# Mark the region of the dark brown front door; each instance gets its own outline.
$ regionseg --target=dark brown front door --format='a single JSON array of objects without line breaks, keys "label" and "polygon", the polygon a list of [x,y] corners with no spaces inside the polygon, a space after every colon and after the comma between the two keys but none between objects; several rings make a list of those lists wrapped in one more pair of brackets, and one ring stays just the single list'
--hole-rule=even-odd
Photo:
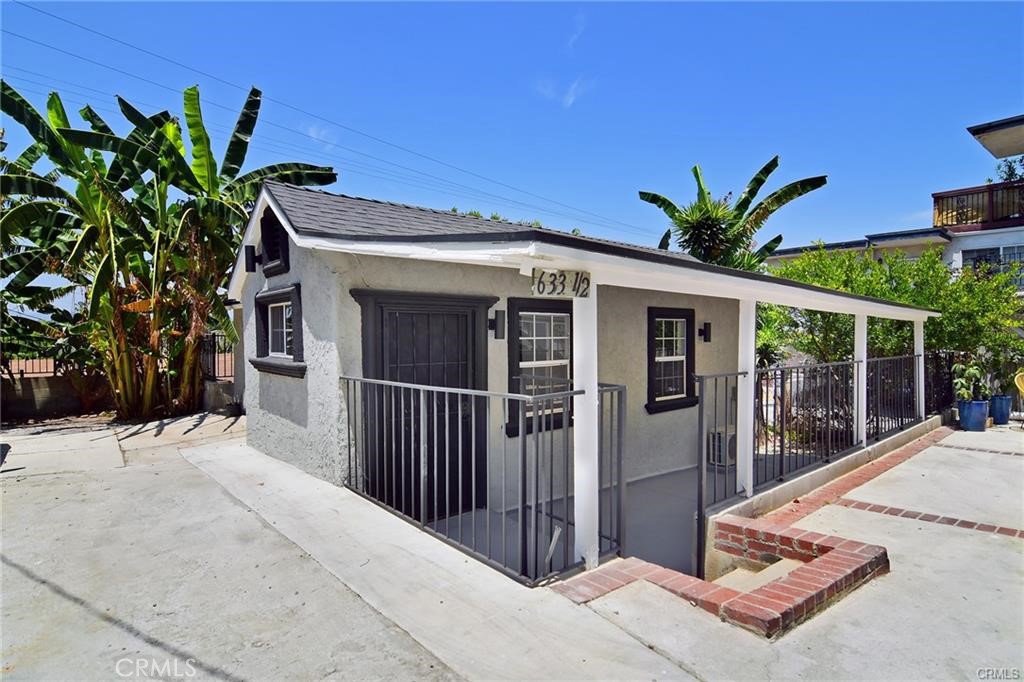
[{"label": "dark brown front door", "polygon": [[[378,387],[371,409],[371,442],[377,444],[368,451],[371,484],[369,490],[378,500],[415,519],[428,523],[486,504],[486,399],[455,393],[391,386]],[[378,301],[376,319],[378,323],[373,374],[388,381],[456,389],[477,389],[481,357],[478,345],[486,342],[486,331],[481,335],[479,325],[486,325],[477,308],[424,300],[408,301]]]}]

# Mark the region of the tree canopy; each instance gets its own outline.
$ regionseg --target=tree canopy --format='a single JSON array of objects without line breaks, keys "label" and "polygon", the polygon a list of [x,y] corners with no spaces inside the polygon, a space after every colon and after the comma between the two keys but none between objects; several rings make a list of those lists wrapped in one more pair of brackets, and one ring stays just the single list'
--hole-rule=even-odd
[{"label": "tree canopy", "polygon": [[[1024,321],[1024,298],[1017,295],[1014,271],[999,271],[985,267],[956,270],[945,264],[941,247],[935,247],[913,260],[900,251],[881,253],[813,249],[773,269],[772,274],[784,278],[936,310],[942,315],[925,322],[925,349],[975,352],[981,348],[1024,348],[1024,342],[1016,332]],[[852,355],[854,319],[849,315],[786,308],[784,314],[773,316],[768,334],[781,338],[785,344],[821,362],[846,360]],[[914,351],[911,323],[869,317],[868,338],[869,354],[875,356],[904,355]]]}]

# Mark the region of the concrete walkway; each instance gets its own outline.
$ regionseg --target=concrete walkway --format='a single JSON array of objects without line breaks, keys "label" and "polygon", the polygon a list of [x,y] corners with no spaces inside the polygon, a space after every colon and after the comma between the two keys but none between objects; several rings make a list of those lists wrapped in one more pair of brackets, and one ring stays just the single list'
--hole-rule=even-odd
[{"label": "concrete walkway", "polygon": [[178,455],[178,447],[204,441],[235,442],[244,431],[244,421],[209,415],[132,427],[94,426],[82,429],[4,431],[0,440],[12,447],[0,477],[2,496],[2,679],[7,680],[98,680],[164,678],[251,680],[384,678],[404,680],[452,679],[458,676],[399,627],[381,615],[312,558]]},{"label": "concrete walkway", "polygon": [[589,607],[704,679],[982,679],[987,669],[1024,671],[1024,540],[999,533],[923,520],[951,516],[991,526],[1024,527],[1024,432],[997,430],[981,434],[956,433],[847,494],[846,499],[928,513],[928,517],[913,519],[835,504],[826,506],[794,524],[800,528],[887,546],[892,573],[874,580],[777,641],[769,642],[719,621],[650,583],[637,582],[589,603]]},{"label": "concrete walkway", "polygon": [[241,444],[228,446],[203,446],[182,451],[185,457],[312,556],[381,613],[403,629],[459,674],[471,679],[691,679],[690,675],[599,615],[574,604],[546,588],[528,589],[353,493],[317,479]]}]

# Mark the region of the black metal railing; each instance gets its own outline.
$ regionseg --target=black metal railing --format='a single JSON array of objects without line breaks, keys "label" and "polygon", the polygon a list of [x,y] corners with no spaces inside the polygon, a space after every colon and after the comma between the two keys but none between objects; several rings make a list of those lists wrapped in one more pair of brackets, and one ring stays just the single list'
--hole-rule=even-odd
[{"label": "black metal railing", "polygon": [[[570,389],[539,394],[499,393],[349,377],[340,378],[345,407],[345,485],[488,564],[530,585],[579,564],[573,548],[575,540],[573,473],[574,440],[568,420],[574,398],[585,392]],[[600,389],[598,493],[600,547],[603,553],[620,551],[623,525],[622,447],[625,422],[625,387],[603,385]],[[511,419],[517,426],[512,437],[506,429]]]},{"label": "black metal railing", "polygon": [[940,414],[945,410],[953,406],[955,402],[955,395],[953,389],[953,379],[952,368],[955,361],[955,353],[951,351],[927,351],[924,357],[925,375],[925,413],[929,415]]},{"label": "black metal railing", "polygon": [[879,358],[869,358],[867,362],[867,396],[866,435],[868,442],[873,442],[904,429],[919,421],[916,396],[916,388],[917,356],[913,355]]},{"label": "black metal railing", "polygon": [[200,355],[200,362],[204,378],[211,379],[229,379],[234,377],[235,371],[234,344],[222,333],[214,332],[205,334],[201,340]]},{"label": "black metal railing", "polygon": [[737,397],[739,380],[747,373],[727,373],[712,375],[699,375],[695,376],[699,398],[698,413],[698,430],[700,451],[698,493],[698,510],[707,509],[737,496],[740,492],[737,482]]},{"label": "black metal railing", "polygon": [[761,369],[756,372],[755,397],[754,485],[756,490],[774,482],[780,482],[793,474],[830,461],[850,451],[857,445],[855,433],[856,377],[857,361]]}]

